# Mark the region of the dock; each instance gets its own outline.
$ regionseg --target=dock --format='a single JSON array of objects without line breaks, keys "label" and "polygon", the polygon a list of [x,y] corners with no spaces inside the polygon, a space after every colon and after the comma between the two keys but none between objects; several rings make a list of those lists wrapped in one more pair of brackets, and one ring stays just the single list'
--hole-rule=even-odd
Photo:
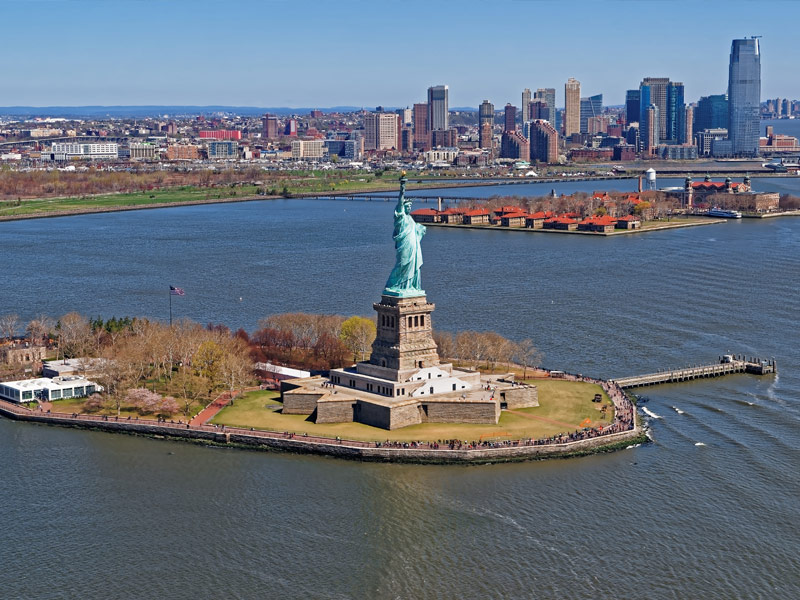
[{"label": "dock", "polygon": [[691,366],[684,368],[672,369],[641,375],[613,379],[621,388],[630,388],[684,382],[698,379],[718,377],[731,374],[744,373],[763,375],[777,373],[777,364],[775,359],[762,359],[740,355],[725,355],[720,357],[719,362],[706,365]]}]

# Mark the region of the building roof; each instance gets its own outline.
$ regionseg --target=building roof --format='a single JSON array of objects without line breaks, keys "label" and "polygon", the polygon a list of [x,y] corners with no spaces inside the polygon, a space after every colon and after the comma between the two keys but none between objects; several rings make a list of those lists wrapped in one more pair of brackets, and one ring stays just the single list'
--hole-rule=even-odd
[{"label": "building roof", "polygon": [[430,208],[423,208],[412,211],[411,215],[428,216],[434,216],[440,214],[438,210]]},{"label": "building roof", "polygon": [[[724,182],[701,181],[699,182],[692,182],[692,189],[708,190],[717,189],[715,190],[725,189],[727,184]],[[731,183],[731,189],[736,190],[743,184],[737,183]]]},{"label": "building roof", "polygon": [[84,387],[88,385],[94,385],[98,390],[102,390],[102,387],[93,382],[81,377],[75,376],[69,376],[50,379],[51,378],[41,378],[2,382],[0,384],[12,389],[16,389],[21,391],[45,389],[52,390],[58,390],[77,387]]},{"label": "building roof", "polygon": [[489,214],[489,210],[484,208],[480,208],[478,209],[474,209],[465,211],[464,214],[466,216],[478,216],[487,215]]}]

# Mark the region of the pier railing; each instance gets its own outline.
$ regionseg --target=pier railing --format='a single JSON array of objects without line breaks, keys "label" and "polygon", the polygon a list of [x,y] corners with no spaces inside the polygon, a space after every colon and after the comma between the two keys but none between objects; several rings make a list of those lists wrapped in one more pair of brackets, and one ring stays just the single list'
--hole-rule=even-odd
[{"label": "pier railing", "polygon": [[705,378],[710,378],[739,373],[746,373],[762,375],[777,372],[777,365],[775,359],[766,359],[750,358],[738,355],[734,356],[729,355],[725,358],[721,357],[718,363],[666,370],[642,375],[613,379],[621,388],[628,388],[682,382]]}]

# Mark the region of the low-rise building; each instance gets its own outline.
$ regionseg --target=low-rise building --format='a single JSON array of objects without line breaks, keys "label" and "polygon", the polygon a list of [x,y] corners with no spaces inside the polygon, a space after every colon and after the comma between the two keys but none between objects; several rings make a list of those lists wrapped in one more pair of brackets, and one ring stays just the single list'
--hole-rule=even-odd
[{"label": "low-rise building", "polygon": [[47,350],[45,346],[34,345],[27,343],[20,343],[16,344],[12,344],[0,347],[0,363],[12,365],[17,364],[27,364],[41,361]]},{"label": "low-rise building", "polygon": [[4,382],[0,383],[0,399],[18,403],[37,401],[50,401],[62,399],[84,397],[103,390],[102,386],[81,377],[72,376],[61,378],[43,378]]},{"label": "low-rise building", "polygon": [[622,217],[618,218],[615,227],[618,229],[625,229],[629,230],[641,228],[641,220],[637,217],[633,215],[629,215]]},{"label": "low-rise building", "polygon": [[61,359],[53,361],[44,361],[42,367],[42,376],[52,378],[78,375],[81,376],[90,376],[98,374],[106,365],[106,359],[98,358],[90,358],[85,357],[79,358]]},{"label": "low-rise building", "polygon": [[291,143],[292,160],[309,159],[321,159],[325,156],[326,145],[324,140],[293,140]]},{"label": "low-rise building", "polygon": [[474,209],[465,211],[463,218],[463,223],[469,225],[489,224],[490,221],[488,209]]},{"label": "low-rise building", "polygon": [[67,142],[56,142],[52,144],[50,153],[52,160],[68,160],[76,158],[93,160],[96,159],[117,159],[119,151],[118,143],[89,143]]},{"label": "low-rise building", "polygon": [[412,211],[411,215],[414,220],[419,223],[437,223],[441,222],[440,212],[438,210],[430,208],[424,208]]},{"label": "low-rise building", "polygon": [[199,147],[195,145],[178,144],[174,144],[167,147],[167,159],[171,161],[178,160],[197,160],[199,157]]},{"label": "low-rise building", "polygon": [[238,158],[238,144],[234,141],[212,141],[208,143],[208,155],[209,159],[223,159]]}]

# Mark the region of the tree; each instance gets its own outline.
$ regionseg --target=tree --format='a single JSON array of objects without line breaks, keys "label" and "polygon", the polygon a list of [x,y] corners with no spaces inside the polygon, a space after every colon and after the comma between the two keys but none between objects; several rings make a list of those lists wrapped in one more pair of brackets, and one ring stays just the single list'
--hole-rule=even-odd
[{"label": "tree", "polygon": [[73,312],[65,315],[60,319],[56,327],[60,352],[64,358],[72,358],[80,355],[90,350],[93,334],[90,323],[87,319],[77,313]]},{"label": "tree", "polygon": [[353,316],[346,320],[341,327],[340,338],[347,348],[353,353],[354,361],[363,360],[363,358],[369,350],[376,336],[376,324],[370,319],[357,316]]},{"label": "tree", "polygon": [[83,406],[84,411],[91,413],[96,412],[102,409],[105,405],[105,400],[99,393],[92,394],[84,403]]},{"label": "tree", "polygon": [[437,347],[438,353],[440,358],[452,358],[456,356],[456,345],[455,340],[452,334],[448,332],[433,331],[433,337]]},{"label": "tree", "polygon": [[211,394],[212,390],[221,383],[222,364],[225,354],[219,344],[212,340],[205,340],[199,347],[192,361],[198,375],[208,380],[209,394]]},{"label": "tree", "polygon": [[38,317],[30,321],[27,326],[26,331],[34,344],[45,344],[55,324],[52,318],[45,315],[41,315]]},{"label": "tree", "polygon": [[20,320],[18,314],[7,314],[0,316],[0,336],[1,336],[9,341],[12,341],[18,330],[20,325]]},{"label": "tree", "polygon": [[515,344],[513,355],[515,361],[519,364],[523,366],[523,379],[527,378],[527,367],[538,367],[544,355],[534,346],[531,339],[527,338]]}]

